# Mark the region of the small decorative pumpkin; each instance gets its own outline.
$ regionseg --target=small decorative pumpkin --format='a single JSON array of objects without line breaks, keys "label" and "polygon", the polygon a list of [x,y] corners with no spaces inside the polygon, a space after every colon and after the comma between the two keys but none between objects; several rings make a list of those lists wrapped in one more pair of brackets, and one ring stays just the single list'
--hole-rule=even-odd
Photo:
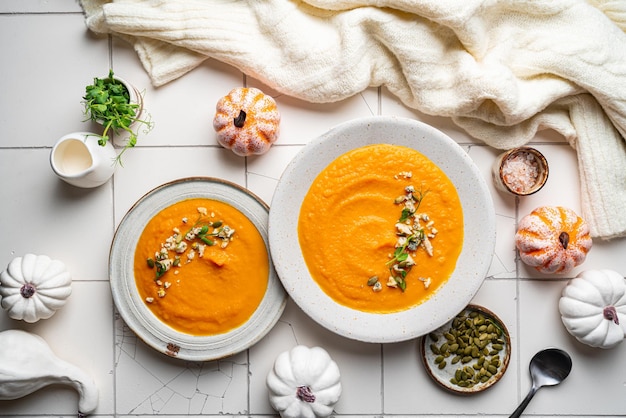
[{"label": "small decorative pumpkin", "polygon": [[64,306],[71,293],[71,277],[64,264],[60,261],[51,259],[44,255],[27,254],[23,257],[14,258],[8,265],[7,269],[0,273],[0,305],[8,311],[9,317],[31,323],[51,317],[57,310]]},{"label": "small decorative pumpkin", "polygon": [[592,347],[607,348],[613,347],[620,343],[626,336],[626,279],[620,274],[612,270],[605,269],[601,270],[589,270],[582,272],[569,282],[563,290],[559,303],[559,309],[562,321],[568,332],[579,341]]},{"label": "small decorative pumpkin", "polygon": [[267,376],[267,386],[269,390],[269,397],[272,407],[278,411],[282,418],[316,418],[328,417],[332,414],[334,406],[340,397],[342,389],[339,368],[326,351],[319,347],[309,348],[301,345],[280,354],[277,358],[273,368]]},{"label": "small decorative pumpkin", "polygon": [[583,262],[592,246],[592,241],[588,224],[571,209],[557,206],[544,206],[536,209],[520,220],[515,238],[515,243],[522,261],[542,273],[550,273],[565,274]]},{"label": "small decorative pumpkin", "polygon": [[265,154],[277,139],[279,134],[280,115],[277,109],[277,105],[274,99],[256,88],[248,88],[240,87],[232,90],[218,101],[213,122],[213,126],[217,134],[217,140],[224,147],[230,149],[239,156],[246,156],[254,154]]}]

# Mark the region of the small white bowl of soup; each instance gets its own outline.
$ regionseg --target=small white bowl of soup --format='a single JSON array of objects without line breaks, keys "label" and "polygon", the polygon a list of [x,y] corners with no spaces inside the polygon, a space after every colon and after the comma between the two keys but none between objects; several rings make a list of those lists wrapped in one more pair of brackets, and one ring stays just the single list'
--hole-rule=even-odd
[{"label": "small white bowl of soup", "polygon": [[198,177],[177,180],[154,189],[139,200],[123,218],[114,237],[110,257],[110,280],[114,302],[124,321],[146,344],[171,357],[194,361],[208,361],[232,355],[248,348],[262,338],[275,325],[286,305],[286,294],[276,274],[270,257],[267,232],[268,208],[259,198],[238,185],[219,179]]}]

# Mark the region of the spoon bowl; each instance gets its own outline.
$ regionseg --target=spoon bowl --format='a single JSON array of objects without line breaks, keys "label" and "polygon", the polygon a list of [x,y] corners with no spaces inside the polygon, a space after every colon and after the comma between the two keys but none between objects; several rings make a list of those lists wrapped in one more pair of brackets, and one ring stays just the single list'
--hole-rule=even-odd
[{"label": "spoon bowl", "polygon": [[528,394],[509,418],[516,418],[520,416],[538,389],[544,386],[552,386],[557,385],[563,381],[570,373],[572,366],[572,360],[568,353],[562,350],[555,348],[550,348],[539,351],[535,354],[531,360],[529,368],[532,381],[532,385]]}]

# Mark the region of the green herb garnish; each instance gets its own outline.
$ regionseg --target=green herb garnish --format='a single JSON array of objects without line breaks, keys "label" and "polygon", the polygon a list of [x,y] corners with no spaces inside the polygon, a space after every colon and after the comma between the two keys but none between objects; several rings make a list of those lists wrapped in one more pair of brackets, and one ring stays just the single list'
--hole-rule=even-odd
[{"label": "green herb garnish", "polygon": [[118,80],[113,77],[113,70],[109,70],[109,75],[105,78],[94,78],[93,84],[86,86],[83,101],[85,112],[89,120],[102,124],[104,128],[98,140],[99,145],[104,146],[110,139],[109,135],[111,131],[116,134],[127,132],[129,137],[123,149],[114,161],[121,164],[121,156],[127,149],[136,146],[138,131],[131,126],[135,123],[144,126],[146,132],[152,129],[153,123],[149,120],[139,119],[140,115],[138,115],[139,105],[135,103],[130,103],[130,95],[126,87]]},{"label": "green herb garnish", "polygon": [[[395,226],[398,239],[394,252],[390,259],[386,264],[389,268],[390,276],[387,286],[392,287],[398,287],[404,292],[406,288],[406,278],[409,272],[416,263],[411,256],[419,247],[423,247],[432,256],[432,247],[429,240],[429,236],[434,237],[432,225],[427,215],[418,213],[419,206],[427,193],[422,191],[416,192],[413,186],[407,186],[405,189],[405,194],[398,197],[394,200],[394,204],[402,204],[403,206],[401,214]],[[422,222],[428,222],[424,226]]]},{"label": "green herb garnish", "polygon": [[[188,262],[195,257],[195,252],[199,251],[201,257],[203,250],[202,245],[211,246],[216,245],[218,241],[221,241],[220,247],[225,249],[234,236],[235,230],[229,226],[224,224],[222,220],[214,221],[207,216],[206,208],[198,208],[199,216],[195,223],[183,234],[175,228],[174,234],[167,238],[161,245],[161,249],[156,253],[154,258],[151,257],[147,258],[147,264],[149,268],[156,268],[155,273],[155,280],[159,280],[163,275],[173,267],[180,266],[181,262],[180,256],[187,252],[187,258]],[[173,252],[176,254],[173,259],[169,252]],[[192,256],[189,251],[193,251]]]}]

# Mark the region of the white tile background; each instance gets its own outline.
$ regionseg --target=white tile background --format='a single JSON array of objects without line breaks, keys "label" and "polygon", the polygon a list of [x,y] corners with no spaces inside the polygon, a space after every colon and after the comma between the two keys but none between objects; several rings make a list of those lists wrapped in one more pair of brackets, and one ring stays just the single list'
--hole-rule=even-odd
[{"label": "white tile background", "polygon": [[[513,244],[516,221],[537,206],[551,204],[580,209],[576,154],[557,134],[542,132],[532,143],[547,157],[552,167],[547,185],[537,194],[520,200],[499,193],[492,187],[490,167],[498,152],[467,136],[447,119],[424,115],[406,108],[383,88],[370,88],[359,95],[335,104],[311,104],[279,95],[227,65],[209,61],[186,76],[160,88],[152,87],[133,50],[122,41],[97,37],[86,30],[79,5],[70,1],[5,0],[0,5],[0,167],[2,206],[0,221],[0,266],[25,253],[45,254],[64,261],[73,274],[73,293],[66,306],[51,318],[32,325],[14,321],[0,311],[0,329],[25,329],[43,336],[58,356],[77,365],[93,376],[101,392],[96,417],[200,416],[267,417],[275,414],[268,402],[265,378],[277,355],[297,344],[325,347],[341,368],[344,391],[336,409],[336,417],[407,417],[508,416],[531,387],[527,364],[535,352],[550,345],[564,348],[573,356],[574,370],[560,387],[542,389],[528,406],[527,415],[537,417],[626,416],[626,343],[610,350],[591,349],[574,341],[561,324],[557,307],[558,297],[568,278],[542,277],[518,262]],[[247,351],[221,361],[194,363],[167,358],[139,341],[114,311],[108,280],[108,251],[116,227],[130,206],[145,193],[166,181],[189,176],[214,176],[243,185],[270,204],[276,183],[289,161],[307,142],[340,123],[370,115],[394,115],[419,119],[444,131],[464,147],[489,181],[497,215],[497,243],[489,276],[474,300],[500,315],[512,334],[513,358],[503,380],[487,392],[467,398],[441,391],[428,377],[419,360],[416,341],[385,345],[360,343],[340,337],[319,326],[290,301],[282,317],[268,336]],[[83,119],[80,101],[85,84],[95,76],[105,75],[111,63],[116,73],[144,89],[148,107],[156,126],[124,159],[124,167],[117,170],[113,180],[94,190],[78,190],[56,179],[47,161],[53,143],[65,133],[90,129]],[[281,138],[267,155],[242,159],[216,145],[211,125],[215,102],[232,88],[244,84],[259,87],[276,97],[283,118]],[[0,417],[75,417],[76,393],[70,388],[56,386],[14,401],[0,401]],[[610,268],[626,275],[626,240],[596,241],[586,263],[572,273],[591,268]]]}]

